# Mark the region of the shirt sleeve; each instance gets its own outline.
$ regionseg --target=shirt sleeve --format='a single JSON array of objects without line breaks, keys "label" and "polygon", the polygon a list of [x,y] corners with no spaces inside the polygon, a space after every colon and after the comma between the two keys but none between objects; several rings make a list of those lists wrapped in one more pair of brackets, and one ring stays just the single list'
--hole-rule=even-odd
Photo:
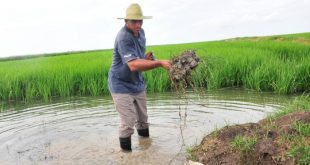
[{"label": "shirt sleeve", "polygon": [[120,55],[122,59],[122,61],[124,64],[135,59],[138,59],[137,55],[137,51],[135,49],[135,45],[133,41],[128,39],[129,40],[120,40],[118,44],[118,50]]}]

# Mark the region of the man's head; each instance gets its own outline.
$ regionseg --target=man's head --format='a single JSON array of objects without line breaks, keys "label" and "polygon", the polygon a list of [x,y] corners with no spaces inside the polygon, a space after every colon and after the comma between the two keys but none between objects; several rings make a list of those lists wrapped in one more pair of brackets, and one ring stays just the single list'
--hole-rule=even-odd
[{"label": "man's head", "polygon": [[131,19],[127,20],[127,18],[125,21],[127,28],[131,30],[135,35],[139,35],[138,34],[141,29],[143,22],[143,20],[129,20]]},{"label": "man's head", "polygon": [[134,32],[135,34],[139,32],[141,29],[143,23],[143,19],[149,19],[153,17],[149,16],[143,16],[143,13],[141,7],[137,4],[136,3],[129,5],[129,6],[126,11],[126,17],[124,18],[118,18],[120,19],[124,19],[126,24],[128,28]]}]

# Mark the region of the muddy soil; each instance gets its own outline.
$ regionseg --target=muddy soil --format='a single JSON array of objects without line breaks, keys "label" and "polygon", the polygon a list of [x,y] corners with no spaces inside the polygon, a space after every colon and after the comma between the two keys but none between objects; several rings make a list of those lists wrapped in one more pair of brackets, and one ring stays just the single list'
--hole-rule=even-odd
[{"label": "muddy soil", "polygon": [[171,60],[172,66],[169,72],[169,74],[172,84],[173,87],[177,89],[184,88],[191,85],[191,76],[193,69],[197,67],[200,59],[199,58],[196,54],[194,50],[186,50],[179,55],[172,58]]},{"label": "muddy soil", "polygon": [[[283,165],[298,164],[297,160],[291,157],[287,156],[287,152],[294,146],[290,141],[283,141],[283,136],[287,136],[289,135],[293,136],[299,133],[293,128],[293,124],[297,122],[310,123],[310,112],[296,112],[281,117],[275,120],[265,119],[262,120],[257,123],[250,123],[239,125],[227,126],[208,135],[203,139],[200,145],[194,148],[193,154],[196,158],[196,160],[204,164],[229,164],[233,165],[242,164],[255,164],[272,165],[276,164]],[[232,147],[231,142],[238,135],[258,138],[254,148],[251,152],[245,153]],[[306,136],[305,139],[305,145],[310,145],[310,137]]]}]

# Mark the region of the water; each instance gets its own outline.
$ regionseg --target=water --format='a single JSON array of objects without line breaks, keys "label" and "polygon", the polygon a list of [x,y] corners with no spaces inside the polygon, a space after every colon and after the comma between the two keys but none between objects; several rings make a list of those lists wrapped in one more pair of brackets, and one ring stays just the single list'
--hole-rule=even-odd
[{"label": "water", "polygon": [[287,96],[276,95],[269,93],[259,93],[241,90],[221,90],[212,92],[204,92],[196,94],[190,91],[180,99],[174,93],[154,94],[148,94],[148,108],[150,127],[150,138],[139,138],[136,132],[132,137],[133,153],[124,153],[119,149],[118,132],[119,119],[110,96],[102,97],[82,97],[54,102],[47,104],[19,105],[6,106],[0,116],[0,165],[13,164],[23,165],[32,164],[84,164],[88,165],[117,164],[132,164],[136,165],[155,164],[184,164],[186,160],[186,148],[199,144],[203,137],[217,128],[237,123],[255,122],[281,107],[291,99]]}]

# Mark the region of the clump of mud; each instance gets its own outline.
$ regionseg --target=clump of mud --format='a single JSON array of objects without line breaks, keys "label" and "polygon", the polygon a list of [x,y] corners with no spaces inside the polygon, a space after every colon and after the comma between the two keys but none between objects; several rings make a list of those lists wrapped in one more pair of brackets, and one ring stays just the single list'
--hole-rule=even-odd
[{"label": "clump of mud", "polygon": [[183,87],[184,88],[185,88],[191,84],[191,74],[194,68],[196,68],[200,59],[199,58],[196,54],[194,50],[186,50],[179,55],[172,58],[171,60],[172,66],[169,72],[170,78],[172,82],[172,86],[179,88]]}]

